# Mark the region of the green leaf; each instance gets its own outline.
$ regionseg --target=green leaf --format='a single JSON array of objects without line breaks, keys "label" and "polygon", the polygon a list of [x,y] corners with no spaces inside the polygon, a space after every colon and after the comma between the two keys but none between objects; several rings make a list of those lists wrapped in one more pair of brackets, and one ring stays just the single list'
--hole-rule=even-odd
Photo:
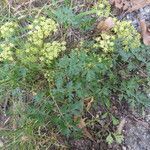
[{"label": "green leaf", "polygon": [[112,137],[111,133],[107,136],[106,141],[109,145],[113,143],[114,141],[113,137]]},{"label": "green leaf", "polygon": [[112,115],[112,117],[111,115],[113,125],[118,125],[119,124],[119,120]]},{"label": "green leaf", "polygon": [[71,8],[67,7],[59,7],[54,13],[58,22],[62,24],[69,25],[76,25],[77,23],[75,17],[75,15]]},{"label": "green leaf", "polygon": [[117,143],[121,144],[123,142],[124,138],[124,136],[120,134],[116,133],[113,134]]}]

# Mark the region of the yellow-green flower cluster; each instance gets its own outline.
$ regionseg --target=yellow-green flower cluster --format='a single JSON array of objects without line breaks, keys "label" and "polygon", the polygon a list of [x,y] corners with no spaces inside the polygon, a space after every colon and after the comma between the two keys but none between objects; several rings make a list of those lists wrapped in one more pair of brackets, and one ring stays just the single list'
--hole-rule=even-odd
[{"label": "yellow-green flower cluster", "polygon": [[97,42],[94,45],[95,48],[99,48],[106,53],[111,52],[113,52],[115,49],[115,45],[117,39],[120,43],[119,43],[121,46],[123,50],[128,51],[131,49],[137,48],[140,47],[141,44],[140,39],[140,35],[133,26],[130,22],[126,21],[119,21],[115,18],[113,18],[115,25],[111,30],[112,31],[106,32],[102,32],[102,34],[94,40]]},{"label": "yellow-green flower cluster", "polygon": [[51,36],[53,32],[56,32],[57,30],[57,26],[58,26],[56,22],[55,24],[55,21],[49,18],[41,17],[37,18],[33,21],[33,23],[28,26],[29,31],[30,30],[28,33],[29,35],[28,40],[34,44],[38,46],[42,46],[43,42],[43,40],[49,36]]},{"label": "yellow-green flower cluster", "polygon": [[[18,58],[20,57],[22,63],[26,64],[35,63],[39,63],[42,64],[40,65],[51,64],[53,59],[57,58],[60,53],[61,52],[65,50],[66,48],[65,44],[67,43],[63,42],[60,42],[54,41],[50,43],[44,43],[44,46],[41,48],[36,47],[30,44],[27,44],[25,47],[27,48],[24,50],[16,50],[16,54]],[[21,59],[22,58],[24,59]]]},{"label": "yellow-green flower cluster", "polygon": [[108,17],[110,14],[111,10],[111,6],[108,0],[99,0],[97,4],[95,6],[96,12],[98,16],[103,17]]},{"label": "yellow-green flower cluster", "polygon": [[43,50],[41,50],[42,57],[41,55],[40,60],[44,63],[50,64],[53,59],[57,58],[60,53],[61,52],[65,50],[66,48],[66,42],[60,42],[54,41],[51,43],[45,43]]},{"label": "yellow-green flower cluster", "polygon": [[16,31],[17,33],[18,24],[15,22],[6,22],[5,24],[0,27],[0,37],[6,39],[12,37],[14,34],[15,36]]},{"label": "yellow-green flower cluster", "polygon": [[114,35],[110,35],[106,33],[102,33],[101,36],[102,37],[98,37],[94,40],[96,40],[96,43],[94,45],[95,48],[100,48],[106,53],[115,51],[114,50],[114,44],[115,36]]},{"label": "yellow-green flower cluster", "polygon": [[139,47],[141,44],[140,39],[140,35],[129,21],[116,21],[113,30],[116,35],[116,38],[122,41],[121,42],[121,43],[124,49],[124,50],[128,51],[129,49],[133,49]]},{"label": "yellow-green flower cluster", "polygon": [[39,17],[34,20],[33,23],[28,26],[27,27],[28,31],[27,38],[23,40],[25,40],[24,44],[20,47],[16,47],[14,51],[14,49],[15,45],[11,43],[12,39],[8,38],[14,35],[15,36],[17,26],[18,27],[19,27],[16,23],[10,22],[5,23],[1,28],[0,35],[2,39],[2,44],[0,44],[0,61],[8,60],[12,61],[13,60],[13,56],[14,54],[18,61],[19,59],[21,63],[32,66],[33,62],[34,63],[33,67],[37,63],[43,66],[51,64],[53,59],[57,58],[61,51],[64,51],[66,48],[66,42],[49,41],[47,38],[53,34],[57,29],[58,25],[56,24],[54,20],[44,17]]},{"label": "yellow-green flower cluster", "polygon": [[16,51],[16,55],[19,60],[24,64],[29,64],[33,63],[38,62],[38,57],[40,50],[41,49],[36,48],[38,47],[32,46],[33,45],[27,43],[25,46],[25,49],[17,49]]},{"label": "yellow-green flower cluster", "polygon": [[12,58],[13,54],[11,50],[14,46],[12,43],[6,44],[2,43],[4,44],[0,44],[0,48],[2,52],[0,52],[0,62],[3,61],[8,60],[9,61],[13,61],[13,56]]},{"label": "yellow-green flower cluster", "polygon": [[14,44],[12,42],[11,43],[9,39],[13,36],[15,36],[17,32],[18,24],[15,22],[7,22],[1,26],[0,29],[0,37],[2,41],[0,45],[0,61],[6,61],[4,60],[13,61],[13,54],[12,49],[14,48]]}]

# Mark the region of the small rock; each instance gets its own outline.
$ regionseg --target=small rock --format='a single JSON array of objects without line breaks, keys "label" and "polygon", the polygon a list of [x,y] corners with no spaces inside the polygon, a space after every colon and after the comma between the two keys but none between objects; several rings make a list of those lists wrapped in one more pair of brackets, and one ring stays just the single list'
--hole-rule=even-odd
[{"label": "small rock", "polygon": [[122,150],[126,150],[128,149],[124,146],[122,146]]},{"label": "small rock", "polygon": [[0,139],[0,146],[1,148],[5,145],[4,144]]}]

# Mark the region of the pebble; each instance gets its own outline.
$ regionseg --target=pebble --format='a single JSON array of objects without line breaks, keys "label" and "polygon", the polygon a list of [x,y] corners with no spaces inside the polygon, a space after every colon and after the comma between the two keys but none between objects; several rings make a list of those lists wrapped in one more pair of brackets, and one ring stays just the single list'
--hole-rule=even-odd
[{"label": "pebble", "polygon": [[127,20],[131,21],[134,27],[138,30],[140,29],[139,25],[140,27],[139,19],[144,19],[148,22],[150,23],[150,5],[146,6],[145,7],[133,12],[127,14],[124,18],[126,20]]},{"label": "pebble", "polygon": [[1,149],[4,145],[4,144],[0,139],[0,147]]}]

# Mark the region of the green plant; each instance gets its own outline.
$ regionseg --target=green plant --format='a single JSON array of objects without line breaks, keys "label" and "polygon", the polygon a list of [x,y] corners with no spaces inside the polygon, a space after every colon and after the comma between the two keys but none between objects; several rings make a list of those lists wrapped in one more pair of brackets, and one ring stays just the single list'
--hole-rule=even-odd
[{"label": "green plant", "polygon": [[92,11],[82,12],[78,14],[74,13],[73,8],[64,7],[60,7],[58,8],[53,12],[56,19],[58,23],[63,25],[65,28],[72,27],[76,29],[80,29],[85,32],[86,31],[92,29],[93,27],[92,28],[94,21],[95,23],[95,18],[93,18],[87,14],[92,14],[94,12],[95,14],[95,11],[91,10]]},{"label": "green plant", "polygon": [[122,46],[122,50],[127,51],[138,48],[141,44],[140,39],[140,35],[131,24],[130,22],[126,21],[120,21],[114,18],[113,18],[115,26],[114,24],[114,26],[111,30],[110,32],[104,32],[99,36],[95,38],[96,43],[94,45],[95,48],[99,48],[100,49],[106,53],[108,53],[112,52],[117,51],[117,43],[121,48]]},{"label": "green plant", "polygon": [[14,42],[13,37],[17,35],[17,31],[18,25],[16,22],[7,22],[1,26],[0,29],[0,38],[2,42],[0,44],[0,61],[7,60],[8,60],[12,61],[13,59],[12,54],[13,56],[13,49],[15,45],[14,46]]},{"label": "green plant", "polygon": [[[26,27],[27,32],[25,33],[27,37],[21,38],[20,39],[21,33],[16,34],[15,29],[20,26],[15,24],[17,23],[6,23],[0,28],[5,28],[5,26],[8,31],[11,31],[7,33],[8,34],[2,33],[1,34],[2,41],[0,45],[1,50],[0,57],[1,62],[7,61],[9,65],[9,63],[14,63],[15,67],[17,70],[14,69],[14,76],[18,77],[17,76],[18,73],[19,77],[22,74],[25,79],[25,74],[27,78],[31,80],[32,76],[34,79],[40,71],[44,77],[44,73],[42,73],[42,69],[45,70],[45,67],[50,66],[52,65],[53,61],[54,60],[58,57],[60,53],[66,49],[65,44],[66,44],[63,40],[62,42],[51,40],[50,38],[53,34],[53,33],[57,31],[57,27],[58,25],[51,19],[43,17],[39,17],[34,20],[31,24]],[[24,43],[22,43],[22,40],[24,40]],[[20,77],[18,78],[20,81]],[[21,43],[23,44],[18,44]]]},{"label": "green plant", "polygon": [[5,39],[6,40],[7,40],[13,36],[16,35],[18,26],[19,25],[15,22],[6,22],[5,24],[1,26],[0,31],[1,29],[0,34],[1,38]]},{"label": "green plant", "polygon": [[118,39],[122,42],[120,43],[126,52],[127,51],[130,49],[134,49],[140,47],[141,44],[140,39],[140,35],[129,21],[115,21],[115,25],[113,29],[112,29],[116,35],[116,39]]},{"label": "green plant", "polygon": [[115,36],[114,35],[110,35],[106,33],[102,33],[101,36],[102,37],[98,37],[95,39],[96,41],[95,45],[94,43],[94,48],[98,48],[102,49],[105,53],[112,52],[116,51],[115,50]]},{"label": "green plant", "polygon": [[101,17],[108,17],[110,14],[111,10],[111,6],[108,0],[99,0],[98,3],[97,2],[94,9],[96,10],[96,14]]},{"label": "green plant", "polygon": [[28,40],[30,43],[31,41],[33,45],[42,46],[43,42],[44,44],[44,39],[48,38],[46,37],[53,35],[51,34],[57,31],[57,26],[58,26],[52,19],[48,18],[48,19],[44,17],[39,17],[35,19],[32,24],[30,24],[27,28],[29,29],[28,36],[29,34]]},{"label": "green plant", "polygon": [[71,26],[69,25],[74,26],[78,25],[77,24],[76,16],[72,10],[71,8],[65,7],[61,7],[57,9],[54,13],[54,15],[55,15],[57,20],[59,23],[64,25],[65,26]]},{"label": "green plant", "polygon": [[[73,124],[71,120],[72,120],[74,115],[82,115],[83,111],[83,109],[84,99],[85,99],[92,96],[98,99],[100,93],[102,97],[103,92],[100,92],[102,87],[101,88],[101,83],[97,84],[100,80],[103,80],[105,75],[110,68],[111,62],[112,61],[106,58],[102,58],[98,55],[91,54],[89,55],[88,53],[81,50],[73,50],[69,55],[69,56],[66,55],[62,58],[59,61],[56,65],[56,69],[54,74],[54,78],[55,88],[52,89],[53,96],[57,102],[59,107],[62,114],[63,115],[56,119],[62,119],[61,124],[59,121],[59,126],[63,123],[63,119],[65,119],[68,124],[71,123]],[[69,129],[66,125],[66,130],[70,130]],[[63,118],[61,117],[64,116]]]},{"label": "green plant", "polygon": [[[0,112],[2,114],[8,115],[10,119],[5,129],[0,132],[6,142],[4,143],[5,149],[59,149],[65,146],[58,139],[69,137],[78,138],[84,136],[83,132],[86,128],[92,130],[95,138],[101,137],[101,139],[106,139],[106,142],[110,144],[115,141],[120,144],[123,139],[123,135],[114,131],[114,127],[119,124],[119,117],[113,111],[115,103],[125,101],[132,107],[150,106],[149,98],[150,76],[150,47],[141,45],[139,34],[129,22],[114,19],[115,26],[109,31],[100,33],[96,38],[89,32],[94,26],[95,21],[98,19],[95,13],[100,17],[108,17],[110,14],[110,4],[106,0],[96,2],[94,8],[90,5],[85,12],[79,6],[79,11],[75,12],[75,8],[72,2],[67,0],[63,2],[53,0],[52,4],[44,6],[41,8],[36,7],[31,10],[20,11],[12,19],[11,12],[5,16],[1,15],[5,12],[4,10],[0,16],[1,19],[0,28],[0,104],[3,108]],[[68,39],[67,32],[68,28],[78,32],[78,42]],[[85,120],[83,129],[81,126],[81,119]],[[71,37],[76,35],[77,33],[71,33]],[[95,129],[98,123],[98,133]],[[100,109],[102,116],[98,114]],[[73,50],[69,45],[73,45]],[[37,13],[37,17],[33,16]]]},{"label": "green plant", "polygon": [[117,144],[121,144],[123,142],[124,138],[124,136],[118,133],[111,133],[107,136],[106,140],[109,145],[113,143],[114,142],[119,143]]},{"label": "green plant", "polygon": [[[30,101],[24,97],[28,96],[22,89],[18,88],[11,90],[11,106],[8,112],[7,112],[11,117],[11,122],[9,122],[9,130],[2,130],[0,131],[0,135],[2,135],[5,140],[5,144],[4,148],[9,150],[14,149],[41,149],[50,148],[54,145],[58,148],[64,147],[57,141],[57,135],[53,133],[55,129],[54,130],[52,122],[50,122],[54,120],[51,119],[54,105],[53,101],[47,97],[45,91],[40,91],[39,93],[35,93],[31,98]],[[46,129],[46,134],[45,132]]]}]

